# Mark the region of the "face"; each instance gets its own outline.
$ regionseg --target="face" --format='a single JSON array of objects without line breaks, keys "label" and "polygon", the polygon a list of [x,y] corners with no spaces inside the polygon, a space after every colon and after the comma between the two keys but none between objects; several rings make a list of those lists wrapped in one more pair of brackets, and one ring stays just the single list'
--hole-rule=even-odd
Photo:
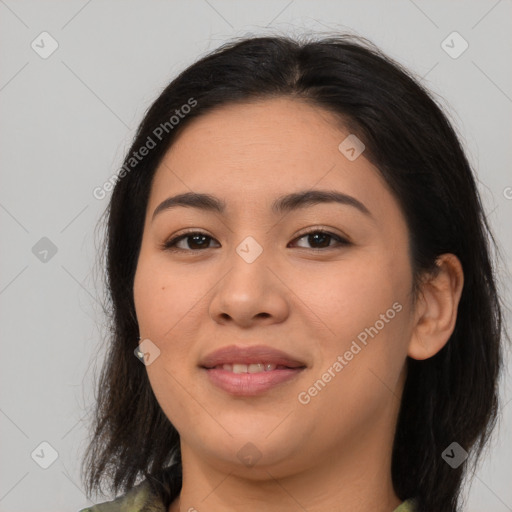
[{"label": "face", "polygon": [[[136,311],[142,340],[149,339],[161,352],[146,368],[152,388],[164,412],[181,436],[182,451],[218,467],[245,472],[251,455],[260,468],[272,468],[273,476],[284,476],[343,454],[370,458],[371,447],[391,446],[411,331],[411,296],[412,280],[407,227],[398,205],[376,168],[361,154],[337,148],[350,135],[329,112],[298,100],[282,98],[223,107],[194,120],[179,136],[156,171],[149,200],[134,287]],[[201,365],[212,352],[225,347],[245,348],[263,345],[284,352],[289,360],[301,364],[299,369],[270,368],[271,375],[245,374],[246,368],[208,370]],[[191,192],[211,195],[224,203],[224,211],[179,205],[157,208],[170,197]],[[282,196],[325,190],[351,197],[340,201],[287,201],[281,209],[272,207]],[[242,353],[225,357],[228,364],[244,358]],[[256,357],[273,359],[273,353]]]}]

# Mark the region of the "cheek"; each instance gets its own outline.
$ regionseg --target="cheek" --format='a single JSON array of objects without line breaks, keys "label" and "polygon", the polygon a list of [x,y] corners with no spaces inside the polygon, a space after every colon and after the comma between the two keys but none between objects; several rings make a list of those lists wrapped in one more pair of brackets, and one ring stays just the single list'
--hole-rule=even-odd
[{"label": "cheek", "polygon": [[[319,316],[324,319],[331,332],[343,343],[349,342],[361,332],[379,322],[377,327],[386,326],[382,331],[388,331],[391,324],[396,324],[397,311],[393,307],[393,303],[399,303],[403,309],[410,285],[407,275],[400,275],[397,267],[393,264],[387,264],[381,259],[362,258],[342,267],[339,272],[330,275],[325,285],[321,289],[317,288],[313,296]],[[385,315],[384,321],[392,319],[384,324],[380,321],[381,315]],[[312,280],[310,290],[314,289]],[[336,349],[341,350],[339,345]]]},{"label": "cheek", "polygon": [[[331,401],[359,416],[364,415],[365,406],[376,408],[399,392],[395,389],[405,360],[409,333],[409,311],[408,298],[410,280],[400,263],[389,258],[386,263],[381,254],[380,259],[363,258],[329,279],[330,284],[315,292],[316,307],[310,304],[312,310],[318,306],[319,316],[324,319],[330,332],[322,341],[323,356],[311,379],[311,385],[318,389],[318,415]],[[321,380],[315,386],[316,379]]]},{"label": "cheek", "polygon": [[150,383],[156,398],[171,423],[179,430],[185,428],[196,417],[200,421],[201,410],[194,407],[190,398],[194,393],[193,384],[187,379],[191,363],[188,342],[189,337],[193,337],[193,332],[188,332],[187,325],[192,326],[194,311],[193,305],[198,301],[186,293],[187,289],[194,290],[194,286],[189,284],[189,288],[185,287],[176,277],[175,273],[171,275],[162,264],[144,258],[142,253],[134,280],[134,301],[141,339],[149,338],[160,350],[159,355],[146,369]]},{"label": "cheek", "polygon": [[[337,341],[326,344],[324,357],[321,366],[316,368],[301,390],[300,401],[303,415],[310,418],[317,417],[322,419],[318,426],[319,436],[329,436],[332,431],[340,432],[340,440],[364,435],[369,425],[383,420],[397,405],[400,394],[400,377],[406,357],[405,342],[406,322],[407,308],[403,307],[400,311],[375,308],[377,312],[383,312],[388,323],[371,315],[345,315],[339,322],[337,332],[348,333],[340,336]],[[374,318],[366,323],[364,316]]]},{"label": "cheek", "polygon": [[196,289],[192,283],[183,281],[176,272],[171,272],[167,265],[157,257],[146,257],[141,254],[134,281],[134,296],[135,308],[141,336],[153,338],[161,343],[168,338],[172,338],[172,330],[174,326],[188,315],[193,314],[194,294],[188,292]]},{"label": "cheek", "polygon": [[134,301],[141,339],[149,338],[161,350],[158,359],[147,367],[148,374],[163,385],[168,387],[178,383],[173,381],[171,374],[182,380],[195,366],[195,359],[190,350],[198,336],[198,332],[202,324],[200,316],[204,316],[204,303],[205,293],[208,288],[204,289],[195,282],[193,276],[188,276],[171,269],[169,264],[158,254],[146,258],[142,255],[134,278]]}]

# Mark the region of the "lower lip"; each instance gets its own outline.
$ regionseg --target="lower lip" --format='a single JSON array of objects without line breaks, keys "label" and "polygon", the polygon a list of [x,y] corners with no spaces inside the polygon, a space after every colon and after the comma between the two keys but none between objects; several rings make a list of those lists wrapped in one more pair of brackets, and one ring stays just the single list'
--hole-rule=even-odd
[{"label": "lower lip", "polygon": [[304,368],[293,369],[279,369],[255,373],[235,373],[221,369],[205,369],[211,382],[218,387],[233,395],[240,396],[255,396],[265,392],[280,384],[288,381],[299,375]]}]

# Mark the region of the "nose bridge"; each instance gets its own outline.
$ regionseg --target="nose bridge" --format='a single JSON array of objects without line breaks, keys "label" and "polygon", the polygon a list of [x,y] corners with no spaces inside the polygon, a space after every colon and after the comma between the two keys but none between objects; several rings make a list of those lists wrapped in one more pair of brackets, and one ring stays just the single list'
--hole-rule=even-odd
[{"label": "nose bridge", "polygon": [[272,286],[268,280],[269,250],[263,239],[262,233],[256,234],[253,230],[254,235],[247,235],[243,236],[242,240],[232,247],[228,260],[228,264],[230,268],[226,281],[231,286],[235,286],[234,292],[241,298],[250,294],[254,299],[254,294],[263,294],[265,290]]},{"label": "nose bridge", "polygon": [[286,299],[280,288],[279,281],[268,267],[271,266],[268,250],[264,246],[269,239],[264,229],[259,229],[250,234],[245,234],[239,243],[234,245],[227,261],[229,268],[227,273],[215,289],[210,306],[210,316],[218,321],[228,316],[236,323],[247,326],[257,318],[267,317],[267,321],[281,321],[287,310]]},{"label": "nose bridge", "polygon": [[[232,225],[232,231],[231,236],[235,253],[231,255],[235,263],[240,263],[234,256],[236,255],[242,262],[250,266],[257,262],[268,259],[268,251],[273,244],[270,243],[273,234],[275,236],[275,230],[272,230],[265,208],[261,201],[257,202],[251,201],[246,197],[242,197],[237,205],[235,221]],[[244,268],[241,264],[236,266]]]},{"label": "nose bridge", "polygon": [[253,188],[249,187],[252,193],[239,195],[230,212],[232,221],[230,226],[229,243],[229,252],[227,256],[227,263],[230,268],[228,279],[248,279],[254,292],[257,282],[263,286],[271,287],[274,280],[272,273],[267,267],[272,266],[275,261],[272,250],[278,246],[273,239],[278,236],[279,230],[275,228],[276,219],[269,214],[268,208],[262,192],[255,193]]},{"label": "nose bridge", "polygon": [[[245,236],[240,243],[236,246],[235,251],[242,261],[243,260],[247,265],[251,265],[258,260],[262,261],[265,258],[262,258],[264,251],[268,251],[268,244],[264,243],[267,241],[267,237],[259,233],[258,234]],[[265,244],[266,248],[263,248]]]}]

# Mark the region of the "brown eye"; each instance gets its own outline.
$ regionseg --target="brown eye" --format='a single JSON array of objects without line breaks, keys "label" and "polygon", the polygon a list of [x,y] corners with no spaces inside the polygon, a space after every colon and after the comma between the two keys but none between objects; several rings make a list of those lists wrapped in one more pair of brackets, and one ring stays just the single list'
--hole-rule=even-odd
[{"label": "brown eye", "polygon": [[[216,239],[202,232],[195,231],[179,235],[169,240],[163,244],[162,249],[172,251],[181,251],[196,252],[211,248],[209,242]],[[317,229],[304,234],[294,240],[299,240],[306,239],[311,246],[310,249],[315,250],[319,250],[331,248],[335,248],[336,244],[332,244],[333,239],[337,244],[337,246],[347,246],[352,244],[343,238],[330,232]]]},{"label": "brown eye", "polygon": [[[209,241],[214,240],[213,238],[206,234],[201,232],[191,232],[189,233],[183,234],[173,238],[165,243],[163,248],[167,250],[173,250],[196,251],[205,249],[209,248]],[[186,242],[181,247],[177,244],[181,244],[182,241]]]},{"label": "brown eye", "polygon": [[326,231],[320,230],[314,230],[316,231],[311,231],[300,236],[297,240],[307,239],[307,243],[311,244],[313,246],[312,249],[316,250],[320,250],[324,248],[330,248],[334,246],[329,243],[333,240],[338,241],[338,245],[345,246],[351,244],[347,240],[332,233]]}]

